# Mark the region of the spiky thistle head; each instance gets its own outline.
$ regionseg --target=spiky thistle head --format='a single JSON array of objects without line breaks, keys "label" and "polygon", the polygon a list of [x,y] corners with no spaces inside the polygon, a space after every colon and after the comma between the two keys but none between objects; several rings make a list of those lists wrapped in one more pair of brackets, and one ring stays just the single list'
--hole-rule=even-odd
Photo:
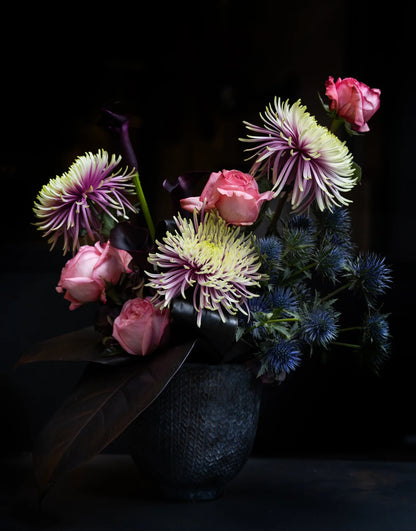
[{"label": "spiky thistle head", "polygon": [[267,376],[278,381],[284,378],[286,374],[296,369],[301,362],[302,355],[299,341],[291,339],[276,338],[261,358],[261,365],[258,376]]},{"label": "spiky thistle head", "polygon": [[64,239],[64,254],[71,248],[74,253],[80,245],[79,238],[85,234],[92,240],[97,239],[101,226],[101,217],[104,212],[116,221],[118,217],[126,217],[126,210],[136,211],[125,195],[134,190],[132,179],[134,171],[129,173],[120,169],[116,170],[122,158],[112,155],[110,161],[107,151],[99,150],[97,154],[88,153],[77,158],[66,173],[51,180],[40,190],[34,205],[34,213],[39,220],[36,224],[39,230],[43,231],[45,236],[49,236],[49,242],[53,248],[60,237]]},{"label": "spiky thistle head", "polygon": [[193,289],[193,305],[198,314],[197,323],[200,327],[203,309],[217,311],[223,320],[225,320],[224,310],[233,316],[238,312],[246,313],[247,307],[246,300],[257,295],[249,289],[258,287],[263,274],[259,273],[260,259],[250,235],[244,235],[237,226],[229,226],[214,210],[203,215],[199,221],[196,212],[192,219],[184,219],[179,215],[175,218],[176,230],[165,235],[162,242],[156,241],[157,251],[150,254],[148,259],[158,272],[147,272],[150,279],[149,286],[156,290],[156,304],[160,307],[167,307],[173,299],[179,296],[186,297],[186,289]]},{"label": "spiky thistle head", "polygon": [[297,311],[299,303],[294,293],[290,287],[277,286],[271,293],[272,307],[280,311],[283,317],[288,317],[293,314],[293,312]]},{"label": "spiky thistle head", "polygon": [[354,258],[347,261],[345,268],[345,278],[349,281],[352,288],[362,292],[369,305],[372,306],[376,301],[379,296],[383,295],[390,286],[392,281],[392,272],[390,267],[385,263],[385,259],[372,252],[360,253]]},{"label": "spiky thistle head", "polygon": [[376,312],[369,314],[365,322],[363,337],[363,343],[368,346],[374,347],[379,351],[386,354],[390,351],[390,333],[388,319],[387,321],[388,315],[376,311]]},{"label": "spiky thistle head", "polygon": [[314,346],[327,348],[331,342],[335,340],[338,332],[338,321],[340,314],[334,310],[330,303],[324,303],[317,299],[310,305],[305,305],[302,311],[301,327],[300,325],[302,339],[312,347]]},{"label": "spiky thistle head", "polygon": [[305,211],[315,200],[320,210],[350,203],[342,194],[350,191],[356,183],[355,172],[352,157],[345,144],[325,127],[319,125],[314,117],[309,114],[299,100],[292,105],[275,98],[274,103],[267,106],[264,115],[260,114],[263,124],[259,126],[244,122],[248,130],[255,133],[242,140],[256,145],[246,151],[254,151],[255,161],[250,171],[252,175],[265,175],[272,180],[274,186],[273,190],[277,196],[285,189],[289,190],[293,210]]}]

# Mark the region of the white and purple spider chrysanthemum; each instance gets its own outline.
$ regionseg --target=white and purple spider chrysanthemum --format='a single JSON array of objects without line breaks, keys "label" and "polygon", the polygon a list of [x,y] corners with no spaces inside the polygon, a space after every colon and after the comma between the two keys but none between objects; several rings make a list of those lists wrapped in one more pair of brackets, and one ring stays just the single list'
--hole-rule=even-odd
[{"label": "white and purple spider chrysanthemum", "polygon": [[222,320],[225,320],[224,310],[233,316],[239,311],[246,315],[248,308],[246,300],[255,296],[249,289],[259,286],[259,281],[263,278],[260,270],[260,260],[250,235],[244,235],[237,226],[229,226],[214,210],[204,214],[200,222],[195,212],[193,219],[174,218],[177,228],[174,232],[167,232],[162,243],[157,242],[157,252],[149,255],[149,262],[157,268],[158,272],[146,272],[151,280],[148,285],[156,290],[155,304],[160,307],[168,307],[171,301],[178,296],[186,297],[185,291],[189,288],[193,288],[193,304],[197,314],[197,325],[201,326],[202,310],[206,309],[218,312]]},{"label": "white and purple spider chrysanthemum", "polygon": [[134,189],[132,178],[135,171],[130,172],[119,170],[115,171],[122,158],[113,155],[110,160],[106,151],[100,149],[97,154],[88,153],[77,158],[66,173],[51,180],[41,188],[34,206],[34,213],[39,220],[36,224],[39,230],[44,231],[44,236],[50,236],[48,242],[54,247],[58,239],[62,236],[64,240],[64,255],[71,247],[74,253],[80,245],[79,239],[85,233],[92,239],[96,238],[100,228],[100,217],[103,211],[116,221],[119,216],[126,217],[126,209],[136,211],[125,195]]},{"label": "white and purple spider chrysanthemum", "polygon": [[327,208],[331,210],[334,206],[347,205],[350,201],[341,195],[351,190],[357,181],[352,156],[345,144],[325,127],[319,125],[313,116],[309,114],[299,100],[292,105],[275,98],[274,105],[269,104],[264,115],[260,114],[264,126],[259,126],[244,122],[246,128],[254,133],[241,141],[257,144],[246,151],[256,151],[253,155],[256,159],[250,171],[253,176],[258,172],[272,179],[276,196],[291,185],[290,195],[293,210],[305,211],[315,199],[321,211]]}]

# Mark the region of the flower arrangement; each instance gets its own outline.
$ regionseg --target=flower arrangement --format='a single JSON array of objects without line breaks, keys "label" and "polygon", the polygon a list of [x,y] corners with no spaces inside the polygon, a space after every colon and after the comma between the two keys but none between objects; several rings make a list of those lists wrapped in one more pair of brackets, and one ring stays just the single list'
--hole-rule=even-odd
[{"label": "flower arrangement", "polygon": [[[64,253],[73,253],[62,270],[56,290],[68,300],[70,311],[93,301],[98,305],[94,326],[43,342],[22,358],[21,363],[54,359],[91,361],[75,390],[41,433],[34,449],[35,465],[41,486],[45,489],[65,471],[75,467],[106,447],[159,395],[186,359],[215,363],[245,363],[263,383],[281,382],[309,356],[341,346],[358,351],[377,371],[390,352],[388,316],[382,312],[380,298],[391,284],[391,272],[383,257],[358,251],[352,242],[348,192],[360,181],[361,172],[348,148],[334,133],[342,123],[351,135],[369,131],[368,121],[380,106],[380,91],[351,78],[336,80],[330,77],[326,83],[327,102],[321,102],[332,121],[330,128],[319,124],[299,100],[293,104],[276,98],[260,115],[261,125],[244,122],[249,135],[242,139],[253,162],[249,171],[223,170],[206,175],[195,172],[164,183],[165,190],[171,194],[176,216],[155,226],[146,202],[128,132],[128,119],[105,110],[109,127],[118,133],[127,169],[121,169],[122,156],[109,156],[104,150],[79,157],[65,174],[52,180],[42,188],[33,206],[38,228],[54,247],[62,239]],[[353,296],[354,312],[348,316],[344,298]]]}]

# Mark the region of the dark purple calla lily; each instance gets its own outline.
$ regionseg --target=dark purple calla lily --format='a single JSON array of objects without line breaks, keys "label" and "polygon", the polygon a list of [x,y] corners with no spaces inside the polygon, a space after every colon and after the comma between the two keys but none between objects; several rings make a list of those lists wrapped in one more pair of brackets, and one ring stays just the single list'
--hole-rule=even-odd
[{"label": "dark purple calla lily", "polygon": [[[175,212],[182,210],[180,204],[180,200],[192,196],[198,195],[198,188],[202,190],[205,180],[209,176],[210,172],[204,171],[195,171],[185,172],[173,180],[169,180],[165,179],[163,183],[163,187],[171,196],[173,207]],[[203,184],[201,185],[202,178],[205,178]]]},{"label": "dark purple calla lily", "polygon": [[118,138],[122,155],[126,163],[130,168],[134,168],[138,171],[137,157],[132,146],[129,134],[129,127],[130,121],[127,116],[117,114],[107,109],[102,109],[102,117],[101,124],[105,127]]},{"label": "dark purple calla lily", "polygon": [[110,237],[110,241],[111,245],[119,249],[126,250],[133,258],[134,265],[138,267],[143,271],[147,265],[147,259],[148,253],[152,246],[148,230],[131,222],[120,222],[111,230]]}]

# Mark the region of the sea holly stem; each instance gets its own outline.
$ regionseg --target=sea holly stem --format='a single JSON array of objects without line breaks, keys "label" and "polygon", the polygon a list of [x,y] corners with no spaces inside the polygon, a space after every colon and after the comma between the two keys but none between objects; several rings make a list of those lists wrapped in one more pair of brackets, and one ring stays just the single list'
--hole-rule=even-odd
[{"label": "sea holly stem", "polygon": [[250,331],[262,326],[269,324],[281,323],[292,322],[296,322],[300,321],[300,318],[294,317],[292,318],[287,318],[269,319],[253,324],[249,329]]},{"label": "sea holly stem", "polygon": [[[292,274],[291,274],[287,280],[287,282],[293,282],[294,279],[299,276],[306,272],[314,267],[315,267],[315,263],[312,262],[306,266],[296,271]],[[282,259],[286,254],[288,253],[283,253]]]},{"label": "sea holly stem", "polygon": [[148,206],[141,184],[138,171],[133,176],[133,181],[143,214],[152,240],[153,242],[155,239],[155,229],[154,225]]},{"label": "sea holly stem", "polygon": [[298,318],[292,317],[294,318],[287,318],[271,319],[267,321],[267,324],[271,323],[288,322],[297,322],[301,320]]},{"label": "sea holly stem", "polygon": [[352,286],[353,282],[349,282],[341,286],[328,294],[321,299],[324,303],[325,302],[330,299],[337,295],[344,290]]},{"label": "sea holly stem", "polygon": [[362,345],[343,342],[334,341],[333,343],[332,341],[332,345],[349,348],[356,349],[360,349]]},{"label": "sea holly stem", "polygon": [[[333,344],[338,346],[355,349],[360,349],[362,345],[345,342],[340,342],[336,341],[338,342],[333,342]],[[366,327],[359,325],[354,326],[341,328],[338,330],[338,334],[341,333],[360,330],[364,330]]]},{"label": "sea holly stem", "polygon": [[300,322],[300,318],[294,317],[292,318],[285,318],[269,319],[255,323],[248,329],[250,332],[258,328],[270,325],[276,325],[274,328],[286,339],[290,339],[291,333],[286,329],[285,324],[291,322]]},{"label": "sea holly stem", "polygon": [[338,330],[339,333],[344,332],[354,331],[359,330],[364,330],[366,327],[359,325],[355,326],[354,326],[343,328]]}]

